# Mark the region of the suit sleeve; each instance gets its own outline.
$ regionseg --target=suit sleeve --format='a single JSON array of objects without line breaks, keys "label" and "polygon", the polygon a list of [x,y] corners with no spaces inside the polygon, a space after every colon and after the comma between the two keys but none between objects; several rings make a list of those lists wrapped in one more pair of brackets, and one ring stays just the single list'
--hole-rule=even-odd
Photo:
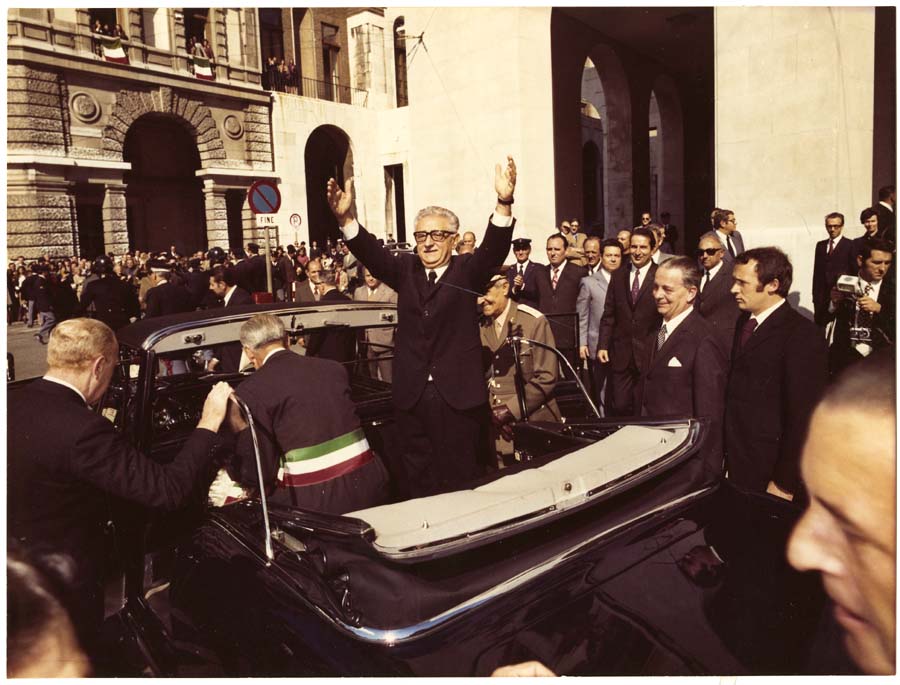
[{"label": "suit sleeve", "polygon": [[579,339],[582,345],[587,345],[588,335],[588,323],[591,294],[590,288],[585,278],[583,278],[580,283],[579,293],[576,302],[576,311],[578,316],[579,326]]},{"label": "suit sleeve", "polygon": [[379,244],[375,237],[360,225],[357,235],[346,243],[353,255],[378,279],[386,283],[394,290],[398,290],[402,269],[403,259],[401,255],[395,256],[388,250]]},{"label": "suit sleeve", "polygon": [[615,316],[617,294],[615,291],[619,279],[613,277],[610,281],[605,301],[603,314],[600,322],[598,342],[598,350],[609,350],[613,331],[616,321],[616,314]]},{"label": "suit sleeve", "polygon": [[476,249],[468,263],[468,270],[472,284],[479,292],[496,269],[501,266],[510,248],[510,244],[515,224],[515,219],[513,219],[511,225],[507,227],[494,226],[489,220],[484,239]]},{"label": "suit sleeve", "polygon": [[197,483],[201,471],[211,460],[216,442],[216,433],[203,429],[195,429],[174,461],[168,464],[160,464],[145,456],[128,443],[126,439],[115,431],[111,423],[102,417],[94,415],[76,440],[68,467],[76,478],[112,495],[146,506],[171,511],[183,505]]},{"label": "suit sleeve", "polygon": [[[525,380],[525,399],[526,409],[529,415],[535,411],[552,398],[552,394],[558,378],[558,364],[555,354],[538,346],[531,346],[532,362],[532,377]],[[535,340],[555,347],[555,341],[547,319],[543,317],[535,318],[535,326],[532,333]],[[518,399],[514,397],[507,402],[507,406],[518,421],[522,419]]]},{"label": "suit sleeve", "polygon": [[801,481],[799,465],[800,457],[810,417],[824,389],[827,377],[827,349],[825,341],[813,324],[805,320],[786,343],[783,358],[784,369],[783,373],[782,424],[784,428],[778,461],[775,466],[773,480],[780,489],[796,494]]},{"label": "suit sleeve", "polygon": [[94,300],[94,288],[91,287],[91,282],[88,285],[84,287],[81,297],[79,310],[82,315],[85,315]]},{"label": "suit sleeve", "polygon": [[694,402],[694,416],[709,418],[710,422],[708,435],[703,448],[703,463],[705,472],[715,478],[721,477],[724,460],[724,438],[723,434],[724,406],[727,376],[727,362],[724,354],[715,338],[711,336],[702,340],[697,351],[693,372]]}]

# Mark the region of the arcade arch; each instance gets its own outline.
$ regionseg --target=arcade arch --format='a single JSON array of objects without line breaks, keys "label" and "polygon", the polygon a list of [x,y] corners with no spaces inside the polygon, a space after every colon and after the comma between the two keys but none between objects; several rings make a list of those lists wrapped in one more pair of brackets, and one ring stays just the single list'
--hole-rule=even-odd
[{"label": "arcade arch", "polygon": [[332,125],[322,125],[313,130],[307,141],[304,154],[307,201],[307,212],[309,220],[309,235],[310,245],[315,241],[321,248],[325,243],[326,239],[335,235],[338,227],[328,205],[325,190],[328,179],[334,177],[342,187],[346,179],[353,176],[353,157],[350,139],[342,129]]}]

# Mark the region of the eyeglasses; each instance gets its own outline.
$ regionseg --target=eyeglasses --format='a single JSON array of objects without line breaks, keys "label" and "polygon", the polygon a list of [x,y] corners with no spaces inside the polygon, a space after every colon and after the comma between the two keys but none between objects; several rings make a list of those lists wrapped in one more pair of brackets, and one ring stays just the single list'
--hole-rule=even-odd
[{"label": "eyeglasses", "polygon": [[455,234],[457,231],[433,230],[431,231],[417,231],[413,233],[416,243],[424,243],[429,235],[433,241],[437,243],[442,243],[449,237]]},{"label": "eyeglasses", "polygon": [[698,249],[694,252],[698,258],[704,255],[713,256],[724,248],[707,248],[705,249]]}]

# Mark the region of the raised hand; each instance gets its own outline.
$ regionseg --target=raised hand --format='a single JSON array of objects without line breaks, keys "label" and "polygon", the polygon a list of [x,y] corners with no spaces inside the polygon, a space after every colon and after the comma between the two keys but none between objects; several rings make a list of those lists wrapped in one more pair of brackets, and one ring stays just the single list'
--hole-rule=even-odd
[{"label": "raised hand", "polygon": [[507,156],[507,163],[504,168],[499,164],[495,165],[495,188],[498,198],[508,202],[513,199],[516,182],[516,166],[512,156]]},{"label": "raised hand", "polygon": [[353,221],[354,218],[351,211],[353,200],[353,177],[347,179],[343,191],[334,178],[330,178],[327,183],[326,193],[328,203],[341,228]]}]

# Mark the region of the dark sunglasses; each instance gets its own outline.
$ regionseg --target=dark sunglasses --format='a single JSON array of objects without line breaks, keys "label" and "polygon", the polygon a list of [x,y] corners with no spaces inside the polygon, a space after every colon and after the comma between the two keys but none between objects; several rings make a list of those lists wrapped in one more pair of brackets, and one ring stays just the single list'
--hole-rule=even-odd
[{"label": "dark sunglasses", "polygon": [[724,248],[707,248],[705,249],[697,249],[695,252],[696,256],[699,257],[703,256],[704,254],[708,256],[714,256],[718,252]]}]

